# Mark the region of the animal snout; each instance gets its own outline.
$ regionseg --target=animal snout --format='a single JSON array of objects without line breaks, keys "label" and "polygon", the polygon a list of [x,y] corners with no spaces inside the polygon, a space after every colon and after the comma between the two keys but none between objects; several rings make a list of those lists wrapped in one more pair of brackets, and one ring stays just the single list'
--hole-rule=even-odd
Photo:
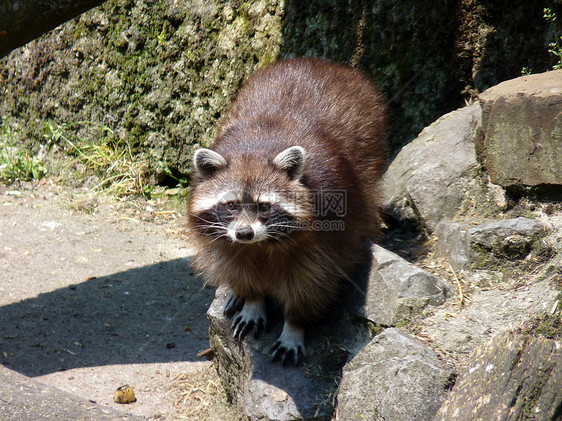
[{"label": "animal snout", "polygon": [[237,229],[235,233],[236,239],[242,241],[249,241],[253,239],[255,234],[253,228],[250,226],[242,226]]}]

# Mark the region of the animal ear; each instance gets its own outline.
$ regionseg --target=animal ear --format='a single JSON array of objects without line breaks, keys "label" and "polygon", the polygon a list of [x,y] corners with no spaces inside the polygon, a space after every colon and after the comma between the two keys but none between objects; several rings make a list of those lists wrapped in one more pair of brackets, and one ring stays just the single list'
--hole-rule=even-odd
[{"label": "animal ear", "polygon": [[273,160],[273,165],[274,165],[281,170],[286,171],[291,180],[299,179],[303,176],[306,157],[306,150],[300,146],[294,146],[286,149],[278,154]]},{"label": "animal ear", "polygon": [[201,148],[196,150],[193,156],[193,166],[197,172],[203,179],[207,179],[217,170],[226,166],[227,162],[223,156],[216,152],[205,148]]}]

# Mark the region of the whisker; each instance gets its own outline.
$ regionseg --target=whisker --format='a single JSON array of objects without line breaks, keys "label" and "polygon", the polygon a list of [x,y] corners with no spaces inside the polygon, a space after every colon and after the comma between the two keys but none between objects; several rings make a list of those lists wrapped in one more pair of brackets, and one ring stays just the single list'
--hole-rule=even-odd
[{"label": "whisker", "polygon": [[223,233],[219,235],[214,237],[211,241],[212,242],[214,242],[220,239],[221,238],[225,238],[229,239],[231,238],[227,235],[226,231],[225,233]]},{"label": "whisker", "polygon": [[[295,241],[290,235],[286,234],[288,233],[276,232],[274,236],[272,233],[266,233],[267,237],[273,239],[277,241],[287,249],[289,249],[292,243],[293,245],[297,243]],[[290,240],[290,243],[287,241],[285,240]]]}]

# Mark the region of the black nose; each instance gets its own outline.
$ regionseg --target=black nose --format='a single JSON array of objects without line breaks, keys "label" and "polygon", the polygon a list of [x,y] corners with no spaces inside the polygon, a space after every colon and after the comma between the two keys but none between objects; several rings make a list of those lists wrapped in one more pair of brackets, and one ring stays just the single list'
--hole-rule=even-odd
[{"label": "black nose", "polygon": [[236,237],[238,240],[247,241],[252,240],[254,237],[254,232],[253,228],[249,226],[244,226],[246,227],[241,227],[236,230]]}]

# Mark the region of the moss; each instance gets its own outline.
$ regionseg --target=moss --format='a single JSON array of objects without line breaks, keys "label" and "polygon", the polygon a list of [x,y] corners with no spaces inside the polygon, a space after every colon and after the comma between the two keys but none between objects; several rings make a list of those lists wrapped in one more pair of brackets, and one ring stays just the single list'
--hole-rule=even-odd
[{"label": "moss", "polygon": [[395,327],[397,328],[401,328],[407,326],[411,321],[408,319],[404,319],[398,322],[397,322]]},{"label": "moss", "polygon": [[494,256],[491,249],[478,244],[470,246],[471,253],[475,256],[474,262],[471,266],[471,270],[488,270],[492,271],[497,270],[501,270],[503,267],[503,263]]},{"label": "moss", "polygon": [[501,272],[506,278],[510,278],[521,270],[530,271],[539,265],[548,261],[554,256],[555,252],[554,247],[543,239],[544,233],[538,233],[532,238],[520,235],[512,235],[505,238],[497,238],[490,247],[477,243],[470,246],[471,259],[473,262],[469,268],[473,270],[481,270]]},{"label": "moss", "polygon": [[525,397],[525,403],[522,411],[524,419],[528,419],[531,415],[535,413],[535,409],[541,395],[542,391],[542,384],[541,386],[537,386],[532,389]]},{"label": "moss", "polygon": [[542,336],[548,339],[554,339],[558,340],[562,338],[562,317],[561,313],[551,314],[544,313],[535,317],[526,323],[524,327],[521,329],[522,333],[529,334],[536,336]]}]

